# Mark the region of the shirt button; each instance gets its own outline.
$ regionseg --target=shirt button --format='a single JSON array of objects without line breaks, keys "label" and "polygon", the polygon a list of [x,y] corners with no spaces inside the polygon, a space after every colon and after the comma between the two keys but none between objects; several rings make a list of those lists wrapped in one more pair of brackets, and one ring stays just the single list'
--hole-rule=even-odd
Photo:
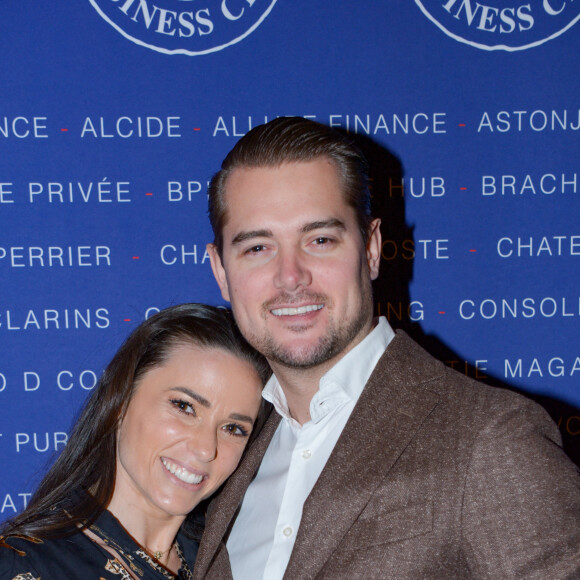
[{"label": "shirt button", "polygon": [[293,535],[293,531],[292,527],[288,526],[283,529],[283,535],[288,538]]},{"label": "shirt button", "polygon": [[312,456],[311,450],[307,449],[302,452],[302,458],[306,460],[311,458]]}]

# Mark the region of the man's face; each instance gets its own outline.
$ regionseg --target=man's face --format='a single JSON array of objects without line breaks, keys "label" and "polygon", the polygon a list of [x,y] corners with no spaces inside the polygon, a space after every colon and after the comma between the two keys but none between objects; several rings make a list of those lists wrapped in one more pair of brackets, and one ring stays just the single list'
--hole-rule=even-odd
[{"label": "man's face", "polygon": [[276,167],[237,168],[233,171],[226,183],[227,220],[223,230],[223,255],[221,260],[214,245],[208,246],[213,270],[224,298],[230,302],[237,322],[246,339],[272,363],[297,368],[311,368],[340,358],[367,335],[372,325],[372,303],[371,280],[377,277],[380,254],[379,220],[371,223],[371,235],[365,248],[354,210],[344,202],[339,174],[334,164],[325,157],[308,162],[286,163]]}]

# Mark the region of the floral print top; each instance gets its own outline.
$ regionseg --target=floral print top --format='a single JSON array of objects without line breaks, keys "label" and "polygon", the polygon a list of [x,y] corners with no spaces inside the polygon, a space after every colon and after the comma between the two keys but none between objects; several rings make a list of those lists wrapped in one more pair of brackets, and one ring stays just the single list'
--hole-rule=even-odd
[{"label": "floral print top", "polygon": [[111,551],[94,541],[84,533],[80,532],[69,537],[61,539],[40,540],[29,536],[0,536],[0,579],[5,580],[67,580],[71,579],[98,580],[191,580],[194,562],[199,544],[179,533],[177,537],[177,548],[182,564],[178,574],[174,574],[162,565],[134,540],[115,517],[109,511],[104,511],[90,528],[91,534],[109,547]]}]

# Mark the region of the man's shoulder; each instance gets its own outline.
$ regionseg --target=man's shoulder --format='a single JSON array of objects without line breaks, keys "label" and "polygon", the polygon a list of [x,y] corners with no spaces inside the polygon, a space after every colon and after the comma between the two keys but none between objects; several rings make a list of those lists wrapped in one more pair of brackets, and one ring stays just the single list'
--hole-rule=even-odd
[{"label": "man's shoulder", "polygon": [[513,410],[519,410],[542,421],[549,419],[547,412],[539,405],[524,395],[504,387],[492,386],[467,376],[450,367],[430,354],[420,345],[403,331],[398,330],[395,337],[384,352],[369,380],[377,385],[396,382],[398,388],[404,387],[413,391],[418,396],[423,390],[438,396],[442,404],[455,410],[462,408],[469,410],[473,414],[482,414],[489,417],[498,413],[504,414]]}]

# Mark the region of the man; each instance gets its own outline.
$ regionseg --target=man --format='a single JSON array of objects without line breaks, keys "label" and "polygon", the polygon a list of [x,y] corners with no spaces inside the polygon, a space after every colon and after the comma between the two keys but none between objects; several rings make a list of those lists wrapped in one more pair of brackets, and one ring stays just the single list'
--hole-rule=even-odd
[{"label": "man", "polygon": [[195,572],[196,577],[248,579],[495,578],[580,578],[580,477],[560,447],[557,428],[540,408],[523,397],[476,383],[438,363],[402,332],[394,333],[385,319],[373,320],[371,281],[378,276],[381,242],[378,220],[369,217],[365,161],[343,136],[322,125],[299,118],[281,118],[252,130],[233,148],[210,185],[210,215],[216,242],[208,246],[212,267],[224,298],[230,302],[237,322],[249,342],[266,356],[275,374],[263,392],[275,408],[239,468],[210,507]]}]

